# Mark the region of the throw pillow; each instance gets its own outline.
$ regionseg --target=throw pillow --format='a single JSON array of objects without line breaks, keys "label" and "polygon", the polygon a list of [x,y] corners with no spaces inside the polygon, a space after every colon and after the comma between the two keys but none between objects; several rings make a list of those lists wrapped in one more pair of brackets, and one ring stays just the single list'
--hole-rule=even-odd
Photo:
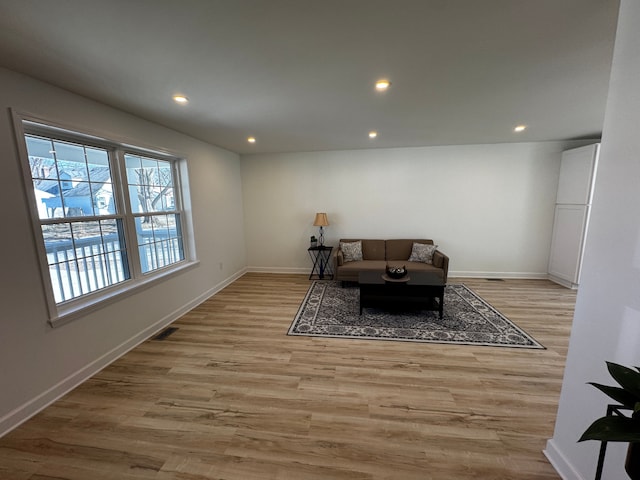
[{"label": "throw pillow", "polygon": [[343,252],[344,262],[357,261],[363,261],[362,250],[362,245],[360,240],[356,242],[340,242],[340,250]]},{"label": "throw pillow", "polygon": [[437,245],[433,245],[417,243],[413,243],[412,251],[408,261],[420,262],[428,264],[433,264],[433,256],[438,246]]}]

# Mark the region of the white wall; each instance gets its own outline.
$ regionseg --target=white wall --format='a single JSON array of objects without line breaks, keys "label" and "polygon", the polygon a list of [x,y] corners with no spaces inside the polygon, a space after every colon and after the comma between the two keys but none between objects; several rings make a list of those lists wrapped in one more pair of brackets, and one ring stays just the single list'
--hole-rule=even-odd
[{"label": "white wall", "polygon": [[[589,236],[585,248],[584,267],[578,296],[554,437],[548,442],[546,452],[564,479],[593,479],[595,474],[599,443],[594,441],[576,443],[577,439],[592,421],[606,413],[606,404],[615,402],[585,382],[594,381],[610,385],[615,384],[606,371],[605,360],[630,365],[640,365],[640,112],[640,3],[636,0],[622,0],[620,11],[601,149],[599,170],[595,190]],[[628,479],[623,468],[626,444],[609,444],[603,479]]]},{"label": "white wall", "polygon": [[[162,326],[187,308],[209,296],[244,269],[246,264],[242,214],[240,162],[238,155],[212,146],[178,133],[7,70],[0,68],[0,150],[2,223],[0,239],[0,312],[0,435],[7,430]],[[47,326],[47,312],[38,267],[10,115],[10,107],[62,123],[105,133],[119,139],[128,139],[134,144],[159,148],[181,153],[187,158],[191,201],[199,266],[175,277],[84,317],[54,329]]]},{"label": "white wall", "polygon": [[432,238],[450,258],[450,275],[529,277],[546,276],[561,152],[586,142],[548,142],[365,150],[283,154],[245,155],[241,157],[248,265],[251,270],[272,269],[309,272],[310,261],[306,251],[310,235],[318,233],[318,228],[312,226],[315,212],[327,212],[330,224],[326,229],[325,243],[335,246],[340,238]]}]

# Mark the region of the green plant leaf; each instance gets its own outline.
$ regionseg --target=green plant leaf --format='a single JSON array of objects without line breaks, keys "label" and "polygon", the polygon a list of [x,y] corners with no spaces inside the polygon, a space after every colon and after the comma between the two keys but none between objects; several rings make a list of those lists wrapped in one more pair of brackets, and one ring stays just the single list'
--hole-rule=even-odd
[{"label": "green plant leaf", "polygon": [[606,362],[609,372],[622,388],[626,390],[633,395],[640,401],[640,372],[634,370],[630,368],[611,362]]},{"label": "green plant leaf", "polygon": [[592,382],[589,382],[589,384],[597,388],[614,400],[615,400],[624,406],[632,409],[635,407],[636,403],[640,401],[640,399],[635,396],[624,389],[619,387],[608,386]]},{"label": "green plant leaf", "polygon": [[626,417],[618,416],[601,417],[587,428],[578,441],[593,440],[620,442],[636,442],[640,441],[640,421]]}]

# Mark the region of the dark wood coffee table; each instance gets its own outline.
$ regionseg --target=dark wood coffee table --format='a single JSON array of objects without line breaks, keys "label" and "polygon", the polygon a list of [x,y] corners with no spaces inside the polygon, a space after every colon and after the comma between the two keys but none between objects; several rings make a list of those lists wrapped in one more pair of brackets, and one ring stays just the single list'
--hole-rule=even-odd
[{"label": "dark wood coffee table", "polygon": [[360,315],[364,307],[377,307],[381,308],[390,307],[420,307],[427,310],[438,310],[439,318],[443,318],[444,294],[445,284],[437,274],[429,272],[408,272],[409,281],[404,282],[388,281],[383,278],[384,271],[368,271],[359,273],[360,303]]}]

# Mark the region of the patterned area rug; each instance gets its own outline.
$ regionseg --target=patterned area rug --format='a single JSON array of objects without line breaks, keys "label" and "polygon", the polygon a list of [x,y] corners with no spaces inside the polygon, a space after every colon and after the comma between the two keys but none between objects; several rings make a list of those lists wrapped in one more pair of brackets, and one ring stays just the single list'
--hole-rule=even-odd
[{"label": "patterned area rug", "polygon": [[420,342],[465,344],[543,349],[544,347],[463,284],[447,285],[445,290],[444,319],[439,319],[437,311],[389,311],[366,307],[359,315],[359,287],[353,286],[341,287],[340,282],[323,282],[317,281],[312,283],[288,332],[289,335],[333,337]]}]

